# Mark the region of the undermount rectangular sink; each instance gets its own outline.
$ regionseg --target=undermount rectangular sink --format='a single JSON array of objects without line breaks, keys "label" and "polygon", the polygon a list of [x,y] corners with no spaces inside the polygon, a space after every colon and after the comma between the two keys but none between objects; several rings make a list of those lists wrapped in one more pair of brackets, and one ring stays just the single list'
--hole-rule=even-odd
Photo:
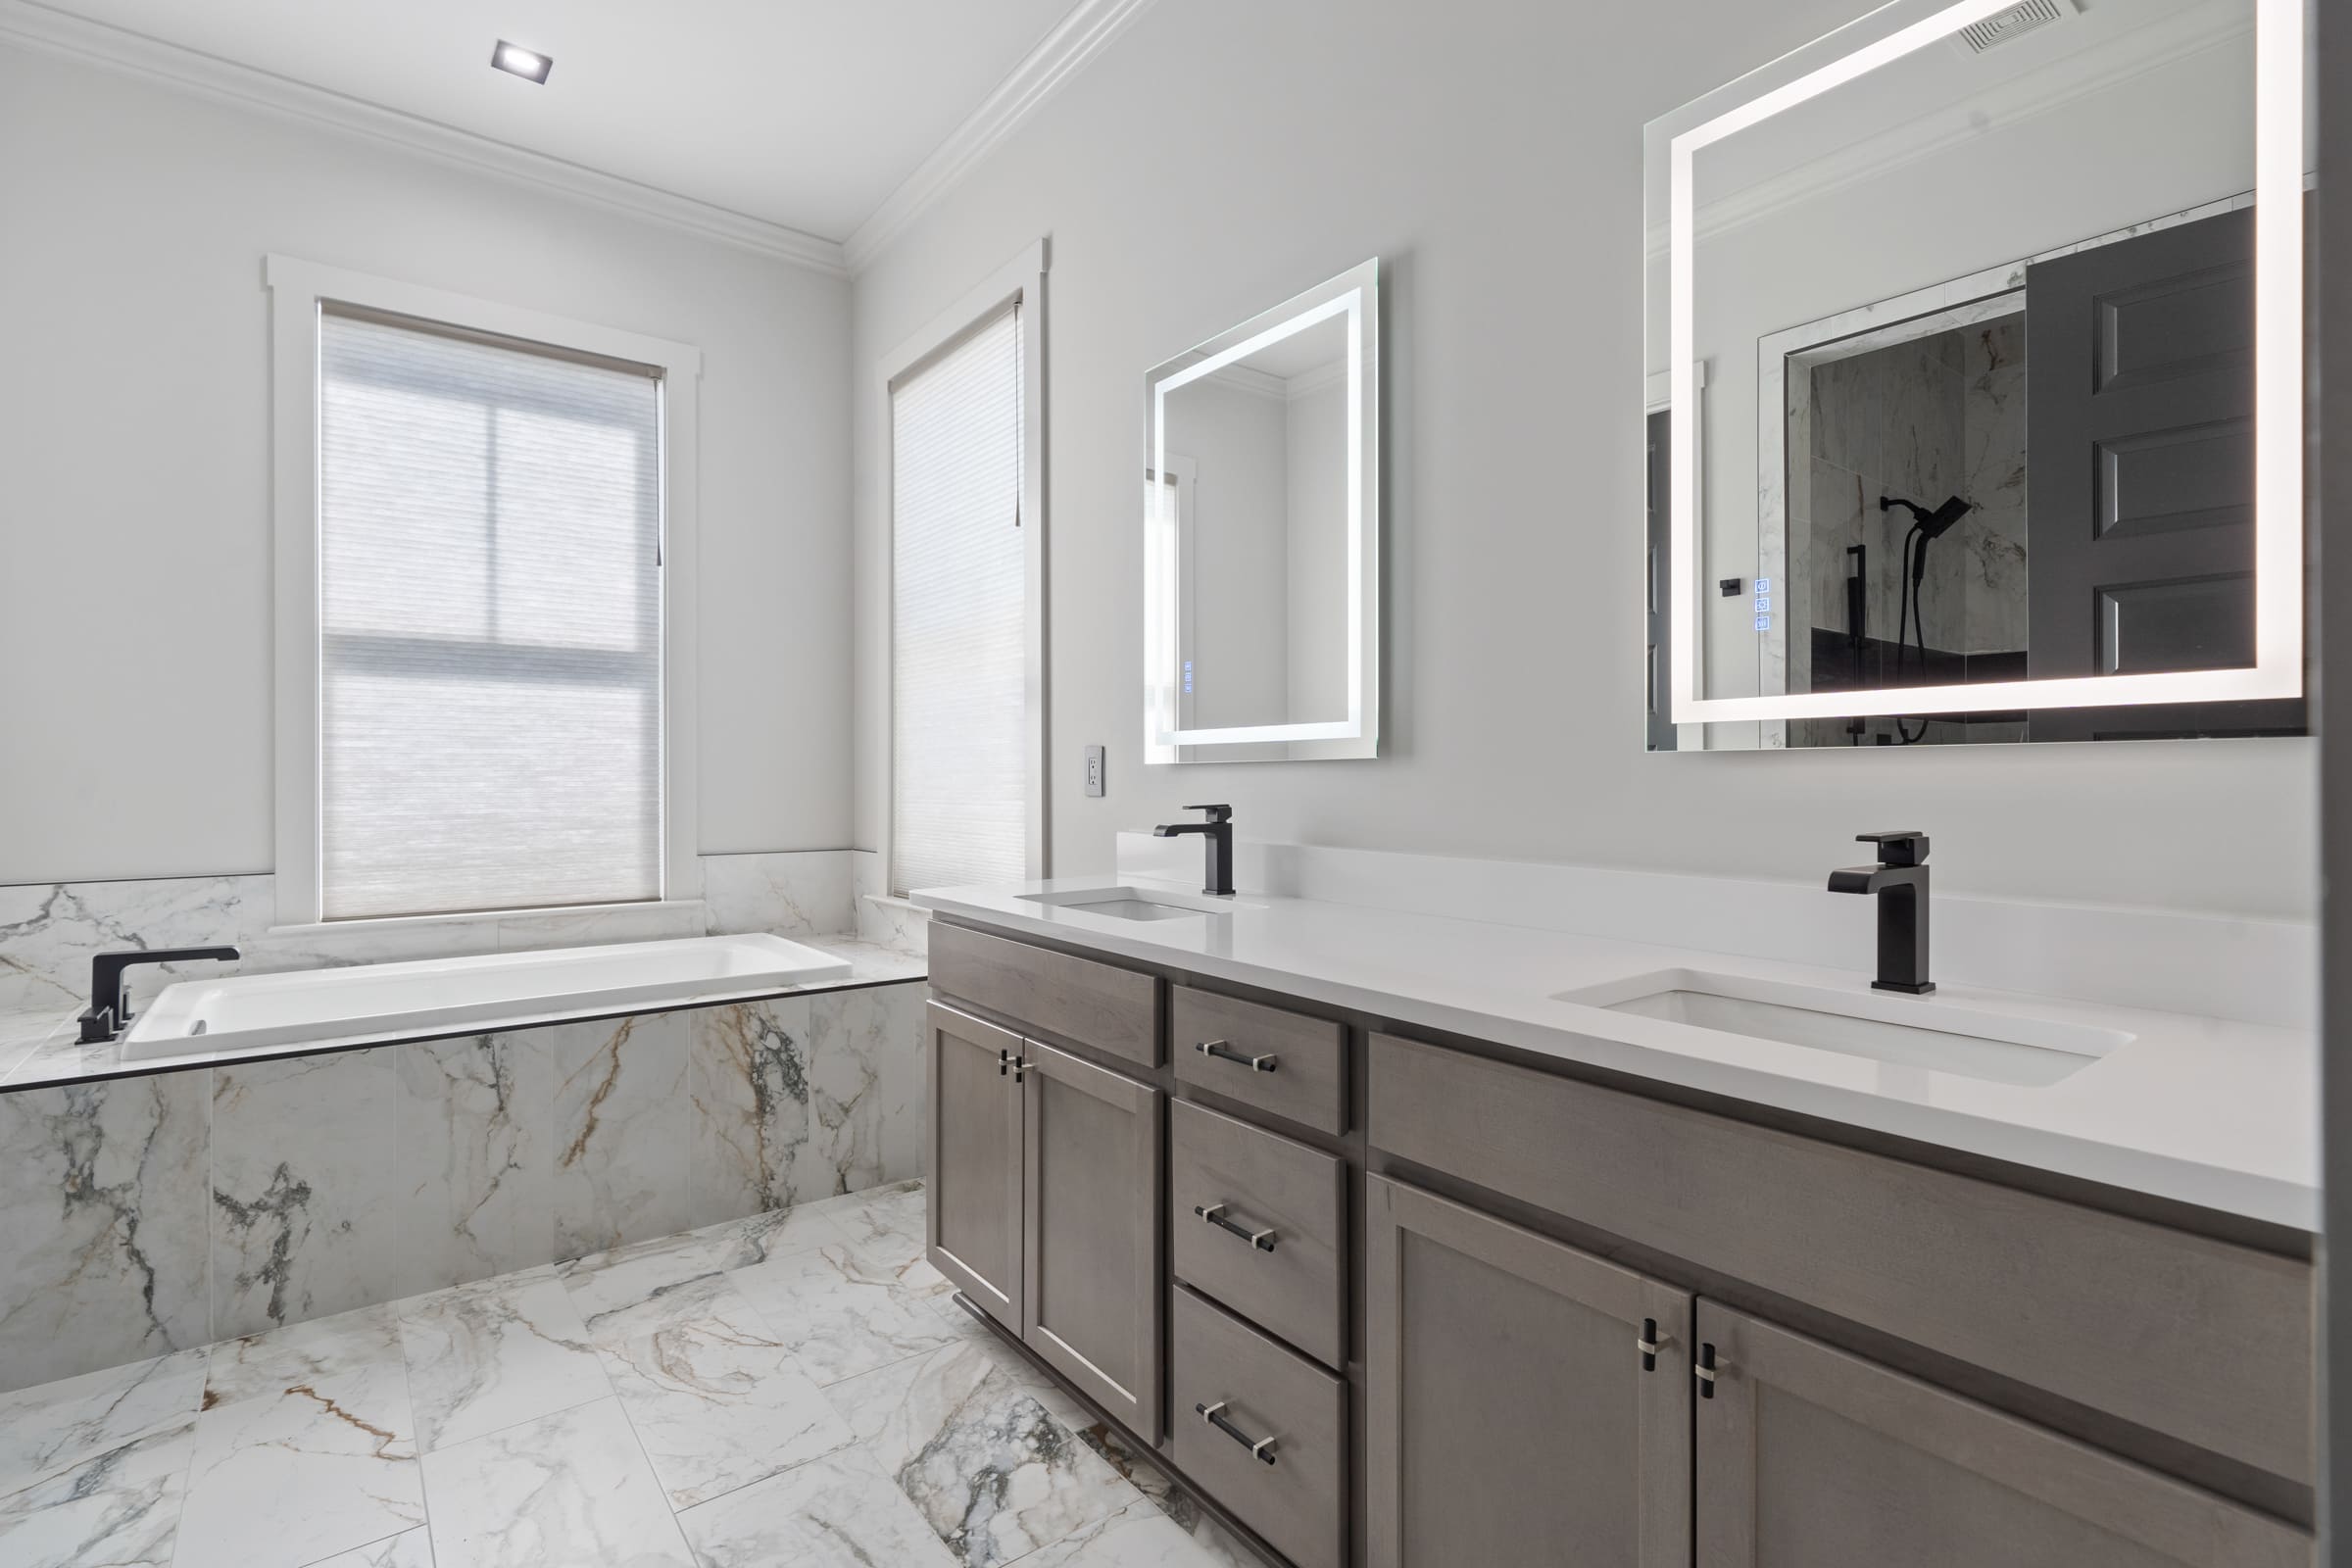
[{"label": "undermount rectangular sink", "polygon": [[2126,1032],[2065,1022],[1978,1011],[1926,998],[1896,998],[1675,968],[1556,995],[1553,999],[1721,1033],[2025,1087],[2044,1087],[2066,1079],[2134,1038]]},{"label": "undermount rectangular sink", "polygon": [[1257,907],[1231,899],[1183,894],[1164,889],[1118,886],[1016,895],[1022,900],[1050,906],[1082,910],[1088,913],[1140,921],[1158,921],[1231,912],[1235,908]]}]

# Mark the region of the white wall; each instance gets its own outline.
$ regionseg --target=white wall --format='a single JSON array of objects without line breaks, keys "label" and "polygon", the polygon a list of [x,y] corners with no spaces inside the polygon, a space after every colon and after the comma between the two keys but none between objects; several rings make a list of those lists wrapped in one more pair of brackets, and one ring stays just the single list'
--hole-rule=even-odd
[{"label": "white wall", "polygon": [[261,258],[272,251],[514,303],[701,346],[706,360],[701,395],[700,848],[707,853],[845,847],[849,839],[848,286],[843,281],[392,149],[11,48],[0,48],[0,297],[9,327],[0,417],[0,883],[267,871],[272,862],[269,333]]},{"label": "white wall", "polygon": [[1179,723],[1188,728],[1283,722],[1287,711],[1287,461],[1283,403],[1212,376],[1184,385],[1166,397],[1169,467],[1183,473],[1177,458],[1191,459],[1191,490],[1180,502],[1179,524],[1189,581],[1179,606],[1179,659],[1192,662],[1193,693],[1179,696]]},{"label": "white wall", "polygon": [[1347,561],[1349,534],[1348,496],[1348,382],[1344,375],[1287,398],[1288,485],[1286,525],[1288,721],[1303,723],[1348,715],[1348,683],[1352,664],[1348,656]]},{"label": "white wall", "polygon": [[[1935,835],[1939,884],[1984,892],[2298,915],[2315,906],[2314,752],[2308,742],[1904,750],[1858,755],[1642,754],[1640,601],[1642,503],[1642,123],[1849,18],[1863,0],[1696,1],[1612,7],[1410,0],[1185,0],[1153,7],[862,274],[856,294],[859,554],[858,843],[879,840],[884,651],[874,361],[1040,234],[1054,239],[1049,298],[1054,870],[1070,874],[1110,869],[1114,829],[1175,818],[1185,801],[1233,800],[1245,836],[1809,879],[1855,857],[1854,831],[1917,826]],[[1135,479],[1145,368],[1370,254],[1384,263],[1388,654],[1384,755],[1378,761],[1145,767],[1141,762],[1140,536]],[[1082,796],[1082,746],[1109,747],[1108,798]]]}]

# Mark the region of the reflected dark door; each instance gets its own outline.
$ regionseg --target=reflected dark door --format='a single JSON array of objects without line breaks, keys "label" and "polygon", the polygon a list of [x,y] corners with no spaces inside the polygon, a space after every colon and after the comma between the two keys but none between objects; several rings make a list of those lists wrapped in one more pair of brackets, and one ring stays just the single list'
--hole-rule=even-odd
[{"label": "reflected dark door", "polygon": [[[2032,527],[2029,560],[2030,674],[2035,678],[2242,666],[2254,662],[2253,214],[2241,210],[2034,264],[2027,276],[2029,482]],[[2034,710],[2030,716],[2031,740],[2302,733],[2303,704],[2280,702]]]}]

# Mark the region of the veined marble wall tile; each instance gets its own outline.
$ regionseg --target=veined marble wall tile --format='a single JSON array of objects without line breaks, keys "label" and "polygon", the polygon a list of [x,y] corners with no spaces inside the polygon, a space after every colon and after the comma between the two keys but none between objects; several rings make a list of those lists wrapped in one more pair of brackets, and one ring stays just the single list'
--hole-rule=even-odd
[{"label": "veined marble wall tile", "polygon": [[1979,324],[1965,335],[1964,422],[1967,495],[1979,509],[1955,532],[1965,551],[1967,612],[1971,653],[2016,651],[2029,647],[2028,553],[2029,524],[2024,317],[2011,316]]},{"label": "veined marble wall tile", "polygon": [[803,1197],[833,1196],[860,1191],[918,1171],[892,1167],[919,1161],[921,1120],[920,986],[884,986],[817,994],[811,998],[811,1102],[824,1193],[803,1190]]},{"label": "veined marble wall tile", "polygon": [[242,1336],[388,1299],[406,1293],[395,1182],[396,1056],[401,1047],[214,1068],[212,1072],[213,1319],[216,1334]]},{"label": "veined marble wall tile", "polygon": [[688,1062],[691,1013],[674,1011],[549,1027],[555,1071],[553,1210],[556,1256],[569,1258],[687,1229],[690,1224]]},{"label": "veined marble wall tile", "polygon": [[206,1283],[207,1072],[196,1072],[0,1095],[0,1389],[22,1388],[204,1344],[210,1339]]},{"label": "veined marble wall tile", "polygon": [[[99,952],[252,942],[269,923],[271,909],[268,876],[210,876],[199,877],[0,886],[0,1010],[55,1004],[77,1007],[87,1001],[90,957]],[[168,982],[169,976],[132,971],[134,1000]]]},{"label": "veined marble wall tile", "polygon": [[843,1048],[874,1064],[872,1118],[878,1137],[878,1168],[870,1180],[861,1166],[848,1173],[845,1192],[858,1192],[879,1184],[906,1181],[922,1175],[926,1085],[922,1051],[926,987],[911,983],[820,995],[813,1001],[820,1047],[831,1048],[836,1024]]},{"label": "veined marble wall tile", "polygon": [[704,894],[711,935],[770,932],[788,937],[845,934],[856,927],[853,852],[835,851],[703,856]]},{"label": "veined marble wall tile", "polygon": [[919,955],[927,954],[929,912],[903,901],[879,895],[861,895],[858,901],[857,934],[859,940]]},{"label": "veined marble wall tile", "polygon": [[408,1291],[434,1290],[555,1260],[555,1054],[550,1030],[532,1029],[415,1044],[393,1050],[399,1091],[397,1164]]},{"label": "veined marble wall tile", "polygon": [[498,917],[496,945],[500,952],[536,950],[691,937],[707,934],[704,912],[687,903],[659,906],[627,906],[558,912],[522,912]]},{"label": "veined marble wall tile", "polygon": [[692,1142],[693,1224],[699,1227],[791,1205],[805,1197],[825,1197],[824,1176],[810,1167],[823,1153],[812,1094],[812,998],[786,998],[698,1010],[692,1014]]}]

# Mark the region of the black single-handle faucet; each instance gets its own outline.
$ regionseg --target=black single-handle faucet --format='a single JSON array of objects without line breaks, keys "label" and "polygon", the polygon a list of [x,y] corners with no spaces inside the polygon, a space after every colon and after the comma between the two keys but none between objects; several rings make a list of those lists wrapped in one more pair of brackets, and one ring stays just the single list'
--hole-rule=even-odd
[{"label": "black single-handle faucet", "polygon": [[122,951],[98,954],[92,958],[92,998],[90,1005],[79,1014],[79,1043],[101,1043],[115,1040],[131,1021],[123,987],[123,971],[134,965],[195,959],[234,960],[240,956],[239,949],[225,946],[181,949]]},{"label": "black single-handle faucet", "polygon": [[1153,827],[1154,837],[1174,837],[1189,834],[1200,834],[1206,838],[1206,862],[1204,892],[1212,896],[1229,897],[1234,895],[1232,808],[1230,805],[1186,806],[1187,810],[1199,810],[1207,813],[1206,821],[1164,824]]},{"label": "black single-handle faucet", "polygon": [[1873,988],[1921,996],[1936,989],[1929,977],[1930,922],[1929,837],[1917,831],[1862,833],[1857,841],[1880,845],[1882,864],[1837,869],[1829,874],[1828,890],[1835,893],[1875,895],[1878,899],[1877,921],[1878,973]]}]

